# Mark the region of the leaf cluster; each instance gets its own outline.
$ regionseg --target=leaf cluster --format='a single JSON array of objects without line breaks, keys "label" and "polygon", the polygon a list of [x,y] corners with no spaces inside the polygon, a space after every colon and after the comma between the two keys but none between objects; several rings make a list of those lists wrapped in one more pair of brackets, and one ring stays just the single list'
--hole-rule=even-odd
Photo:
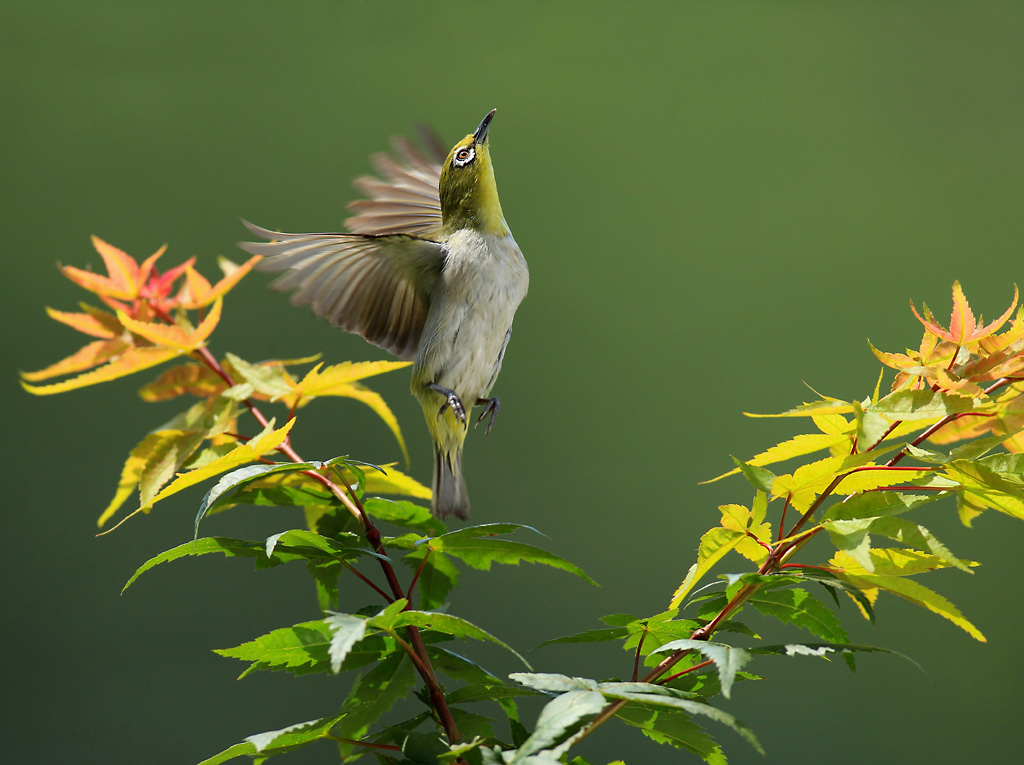
[{"label": "leaf cluster", "polygon": [[[247,756],[258,762],[318,742],[329,742],[345,761],[370,753],[381,763],[470,763],[474,765],[590,765],[569,749],[613,719],[709,763],[725,763],[724,751],[705,725],[725,725],[759,752],[762,747],[749,727],[711,702],[719,695],[729,698],[765,656],[842,658],[854,671],[856,654],[885,650],[852,642],[838,612],[843,601],[873,622],[882,592],[927,609],[983,642],[985,636],[953,603],[918,579],[939,568],[971,573],[978,563],[958,557],[921,522],[941,498],[955,498],[958,516],[966,527],[987,509],[1024,520],[1024,311],[1014,302],[991,324],[975,318],[959,282],[953,285],[953,311],[946,327],[926,307],[912,309],[925,331],[916,351],[873,354],[897,374],[883,395],[881,375],[871,395],[852,402],[826,396],[768,417],[809,419],[809,429],[742,461],[718,479],[741,473],[753,491],[749,502],[721,505],[717,524],[701,536],[695,559],[659,615],[609,614],[601,627],[545,641],[539,645],[617,642],[627,655],[620,674],[597,679],[534,671],[522,654],[474,622],[449,612],[453,594],[466,570],[489,571],[495,565],[540,564],[594,583],[578,566],[521,538],[537,530],[516,523],[489,523],[450,531],[414,500],[430,498],[430,490],[392,466],[377,467],[346,456],[304,461],[290,443],[300,410],[316,397],[343,396],[368,404],[393,432],[404,455],[406,447],[392,410],[360,381],[406,365],[398,362],[318,363],[303,374],[293,370],[318,358],[250,362],[228,352],[218,360],[207,347],[227,294],[259,259],[237,266],[221,260],[224,277],[213,286],[194,269],[194,258],[161,274],[155,267],[163,249],[141,263],[96,238],[107,276],[64,266],[66,276],[98,296],[106,309],[83,305],[81,314],[48,310],[56,320],[98,339],[45,370],[23,375],[26,390],[42,396],[107,381],[177,359],[139,392],[146,401],[189,400],[183,411],[144,437],[127,456],[115,496],[99,518],[102,526],[137,492],[139,505],[120,522],[193,485],[212,482],[197,509],[193,539],[144,562],[124,587],[163,563],[206,554],[251,559],[258,570],[301,562],[314,581],[319,607],[317,618],[274,629],[217,654],[246,664],[240,678],[262,671],[349,676],[347,696],[327,716],[251,736],[207,760],[206,765]],[[199,536],[200,523],[210,514],[250,504],[299,509],[306,524],[257,540]],[[529,670],[502,678],[453,649],[455,641],[492,643],[506,649]],[[807,631],[810,639],[768,646],[740,614]],[[522,721],[516,701],[527,696],[544,702],[532,727]],[[410,696],[419,702],[415,714],[395,722],[396,703]],[[285,406],[282,426],[261,412],[265,404]],[[828,542],[828,554],[808,559],[810,540]],[[239,420],[249,414],[257,424],[252,435],[242,435]],[[37,386],[40,380],[69,375],[63,382]]]}]

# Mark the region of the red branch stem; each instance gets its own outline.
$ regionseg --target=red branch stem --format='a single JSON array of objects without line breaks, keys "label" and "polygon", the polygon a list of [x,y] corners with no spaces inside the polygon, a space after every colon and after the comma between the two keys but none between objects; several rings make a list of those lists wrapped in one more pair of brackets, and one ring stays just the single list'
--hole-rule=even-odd
[{"label": "red branch stem", "polygon": [[[361,579],[390,602],[404,598],[405,594],[392,565],[387,559],[380,532],[367,515],[358,498],[347,484],[343,488],[318,472],[310,470],[302,472],[325,486],[363,526],[366,538],[373,550],[381,556],[378,560],[394,597],[390,599],[382,590],[357,572]],[[399,641],[408,651],[419,673],[427,686],[430,698],[450,742],[456,742],[461,736],[430,662],[426,647],[416,626],[408,626],[406,630],[410,642]],[[205,345],[194,352],[196,357],[223,380],[229,387],[233,387],[236,383]],[[269,427],[269,421],[251,399],[247,398],[242,402],[259,424],[265,429]],[[290,439],[286,439],[277,449],[295,464],[305,462],[291,446]],[[167,312],[155,307],[159,318],[171,324],[175,323]]]}]

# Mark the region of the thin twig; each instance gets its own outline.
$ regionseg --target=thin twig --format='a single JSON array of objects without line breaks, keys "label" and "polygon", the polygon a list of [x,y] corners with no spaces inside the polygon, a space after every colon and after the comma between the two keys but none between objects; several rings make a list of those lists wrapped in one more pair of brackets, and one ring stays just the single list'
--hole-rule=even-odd
[{"label": "thin twig", "polygon": [[360,572],[346,560],[340,556],[338,559],[343,565],[360,579],[374,590],[389,603],[395,602],[393,598],[368,578]]},{"label": "thin twig", "polygon": [[658,685],[664,685],[684,675],[706,667],[712,664],[714,661],[709,659],[694,665],[686,669],[658,681]]},{"label": "thin twig", "polygon": [[634,682],[637,680],[641,655],[642,646],[647,635],[646,629],[641,635],[639,639],[635,654],[633,673],[631,678]]},{"label": "thin twig", "polygon": [[412,595],[419,578],[432,551],[429,546],[412,579],[408,588],[406,598],[411,604],[412,600]]}]

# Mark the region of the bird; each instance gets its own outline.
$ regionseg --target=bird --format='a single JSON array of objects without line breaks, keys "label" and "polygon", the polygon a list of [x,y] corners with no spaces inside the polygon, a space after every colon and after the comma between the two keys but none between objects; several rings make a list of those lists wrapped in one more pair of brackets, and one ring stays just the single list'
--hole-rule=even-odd
[{"label": "bird", "polygon": [[468,519],[471,508],[462,467],[463,447],[474,406],[484,407],[474,427],[488,417],[485,434],[490,432],[500,408],[500,398],[490,395],[501,369],[515,314],[529,287],[528,265],[506,222],[497,191],[488,137],[496,108],[445,155],[439,141],[428,136],[425,155],[408,139],[393,139],[397,159],[385,153],[372,157],[380,177],[362,176],[353,183],[367,198],[348,204],[357,213],[346,221],[347,233],[280,233],[242,221],[253,233],[268,242],[241,242],[244,251],[264,256],[257,268],[282,274],[270,286],[291,293],[291,303],[310,306],[315,314],[404,360],[413,360],[410,390],[421,405],[434,449],[432,512],[434,517]]}]

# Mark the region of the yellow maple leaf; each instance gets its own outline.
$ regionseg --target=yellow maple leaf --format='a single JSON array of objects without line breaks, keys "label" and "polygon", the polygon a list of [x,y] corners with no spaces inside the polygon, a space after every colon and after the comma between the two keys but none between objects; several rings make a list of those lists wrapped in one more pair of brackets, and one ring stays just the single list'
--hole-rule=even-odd
[{"label": "yellow maple leaf", "polygon": [[131,346],[120,338],[112,340],[99,340],[88,344],[69,356],[41,370],[33,372],[22,372],[21,376],[25,381],[34,382],[59,376],[76,373],[96,366],[120,355]]},{"label": "yellow maple leaf", "polygon": [[155,366],[178,356],[180,352],[176,349],[153,346],[147,347],[130,347],[107,364],[75,377],[58,383],[42,386],[35,386],[22,381],[22,388],[35,395],[50,395],[109,381]]},{"label": "yellow maple leaf", "polygon": [[274,430],[274,420],[271,420],[261,433],[246,443],[240,444],[226,454],[198,468],[181,473],[150,500],[129,514],[104,534],[114,530],[129,519],[140,513],[149,512],[155,504],[172,495],[212,477],[257,460],[265,454],[276,449],[285,441],[296,420],[292,419],[279,429]]},{"label": "yellow maple leaf", "polygon": [[334,396],[352,398],[366,404],[382,419],[395,436],[407,465],[409,456],[397,419],[381,396],[355,381],[409,366],[412,362],[398,361],[369,361],[365,362],[344,362],[324,368],[322,364],[318,364],[296,383],[289,377],[287,381],[292,386],[292,392],[280,399],[290,407],[295,408],[303,406],[315,397]]}]

